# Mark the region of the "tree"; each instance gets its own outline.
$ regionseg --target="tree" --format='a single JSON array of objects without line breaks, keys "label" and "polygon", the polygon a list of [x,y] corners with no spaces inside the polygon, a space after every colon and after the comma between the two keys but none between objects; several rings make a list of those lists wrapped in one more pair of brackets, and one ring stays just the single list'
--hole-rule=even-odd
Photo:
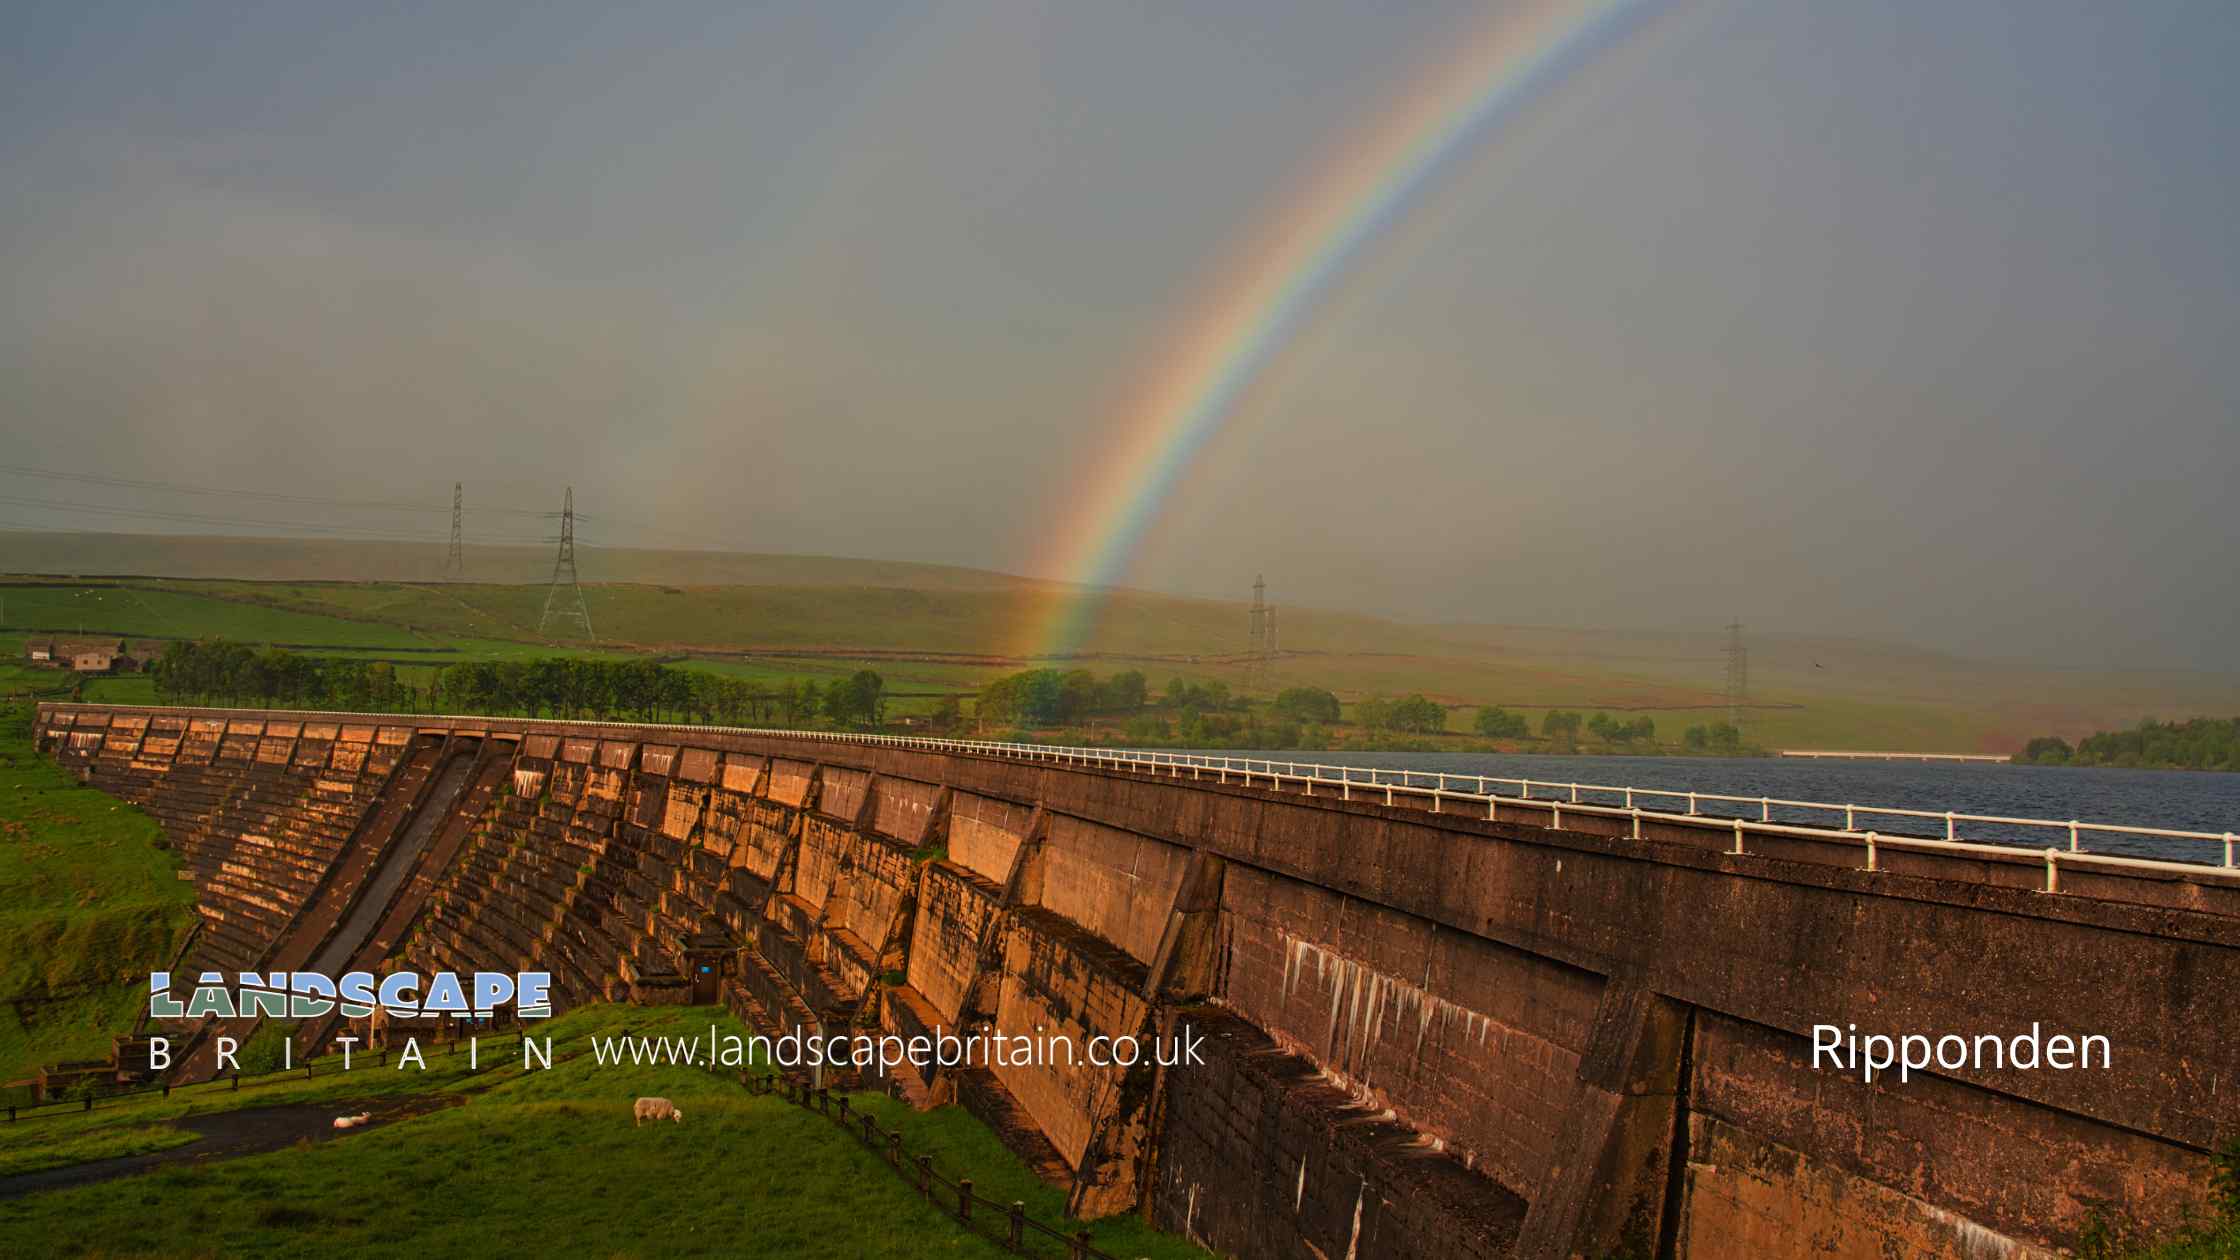
[{"label": "tree", "polygon": [[1579,713],[1560,710],[1551,710],[1543,716],[1542,727],[1543,736],[1553,739],[1566,739],[1575,738],[1581,726],[1581,719]]},{"label": "tree", "polygon": [[1127,714],[1143,709],[1148,697],[1147,681],[1143,672],[1130,670],[1113,674],[1104,686],[1101,707],[1107,712]]},{"label": "tree", "polygon": [[954,694],[941,698],[929,720],[929,724],[935,729],[946,731],[955,730],[962,722],[962,708],[959,700]]},{"label": "tree", "polygon": [[1373,696],[1357,703],[1355,710],[1356,720],[1365,728],[1371,731],[1385,729],[1390,723],[1393,709],[1392,702],[1380,696]]},{"label": "tree", "polygon": [[1096,676],[1090,670],[1078,669],[1066,672],[1060,677],[1057,696],[1052,720],[1062,723],[1074,723],[1087,718],[1100,708],[1102,689]]},{"label": "tree", "polygon": [[1393,730],[1413,733],[1436,733],[1445,730],[1446,714],[1444,707],[1418,693],[1408,695],[1393,704],[1388,721]]},{"label": "tree", "polygon": [[1277,715],[1300,722],[1337,722],[1342,715],[1339,699],[1330,691],[1315,687],[1302,686],[1285,689],[1275,698],[1272,708]]},{"label": "tree", "polygon": [[1523,738],[1529,734],[1529,724],[1524,715],[1511,713],[1497,705],[1479,708],[1474,721],[1474,726],[1478,733],[1490,738]]},{"label": "tree", "polygon": [[2074,750],[2066,741],[2058,737],[2040,737],[2029,741],[2018,760],[2030,763],[2058,765],[2070,763],[2074,755]]},{"label": "tree", "polygon": [[834,684],[827,698],[827,713],[841,722],[854,721],[876,724],[884,717],[883,679],[877,672],[866,669],[858,671],[842,682]]}]

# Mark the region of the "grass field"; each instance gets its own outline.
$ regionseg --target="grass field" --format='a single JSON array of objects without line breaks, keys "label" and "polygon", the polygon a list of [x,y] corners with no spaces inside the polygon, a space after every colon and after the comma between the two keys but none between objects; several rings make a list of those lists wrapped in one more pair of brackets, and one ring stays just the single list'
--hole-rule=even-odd
[{"label": "grass field", "polygon": [[[554,1253],[647,1256],[888,1257],[1005,1255],[926,1203],[882,1161],[826,1119],[773,1096],[748,1094],[731,1073],[672,1067],[600,1066],[585,1050],[593,1035],[686,1035],[742,1031],[722,1009],[588,1007],[534,1030],[555,1037],[555,1067],[525,1072],[514,1062],[467,1074],[461,1055],[430,1057],[428,1071],[375,1067],[241,1090],[198,1089],[115,1109],[20,1124],[0,1133],[0,1165],[34,1162],[42,1151],[145,1147],[183,1116],[224,1108],[306,1101],[343,1110],[362,1099],[432,1091],[466,1096],[467,1103],[335,1141],[196,1167],[178,1166],[127,1180],[0,1201],[0,1255],[294,1255],[306,1252],[401,1257]],[[1057,1225],[1064,1195],[1038,1181],[978,1123],[952,1107],[920,1115],[880,1098],[856,1097],[889,1124],[900,1124],[909,1155],[928,1154],[945,1177],[972,1176],[978,1192],[999,1201],[1022,1200],[1035,1218]],[[1206,1253],[1124,1216],[1091,1225],[1099,1246],[1120,1255],[1176,1260]],[[640,1094],[674,1098],[686,1121],[633,1128],[629,1104]]]},{"label": "grass field", "polygon": [[0,1081],[14,1080],[47,1061],[106,1057],[111,1036],[128,1028],[146,996],[146,972],[165,965],[192,919],[192,885],[175,878],[176,863],[163,848],[160,827],[134,807],[76,783],[31,747],[27,706],[0,707],[0,911]]}]

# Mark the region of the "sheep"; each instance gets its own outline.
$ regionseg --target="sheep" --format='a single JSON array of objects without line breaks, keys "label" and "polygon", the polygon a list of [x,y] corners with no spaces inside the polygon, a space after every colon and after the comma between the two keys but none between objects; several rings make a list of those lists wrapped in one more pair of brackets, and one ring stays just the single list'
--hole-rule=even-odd
[{"label": "sheep", "polygon": [[335,1118],[333,1122],[333,1129],[344,1130],[368,1124],[371,1118],[370,1112],[364,1112],[354,1116],[344,1116]]},{"label": "sheep", "polygon": [[634,1127],[640,1127],[647,1118],[658,1122],[665,1119],[681,1124],[682,1114],[669,1099],[661,1097],[642,1097],[637,1099],[634,1108]]}]

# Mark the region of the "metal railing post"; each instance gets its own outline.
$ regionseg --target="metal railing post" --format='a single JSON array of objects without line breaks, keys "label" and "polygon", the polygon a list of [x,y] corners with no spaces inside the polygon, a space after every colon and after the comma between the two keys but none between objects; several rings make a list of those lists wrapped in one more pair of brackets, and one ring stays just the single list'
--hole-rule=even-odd
[{"label": "metal railing post", "polygon": [[2046,885],[2044,891],[2050,894],[2059,892],[2057,859],[2059,851],[2050,847],[2045,850]]},{"label": "metal railing post", "polygon": [[1879,871],[1877,848],[1878,837],[1876,832],[1870,830],[1866,836],[1867,865],[1866,869],[1870,872]]},{"label": "metal railing post", "polygon": [[1744,855],[1744,821],[1739,817],[1734,820],[1734,847],[1732,851],[1734,855]]}]

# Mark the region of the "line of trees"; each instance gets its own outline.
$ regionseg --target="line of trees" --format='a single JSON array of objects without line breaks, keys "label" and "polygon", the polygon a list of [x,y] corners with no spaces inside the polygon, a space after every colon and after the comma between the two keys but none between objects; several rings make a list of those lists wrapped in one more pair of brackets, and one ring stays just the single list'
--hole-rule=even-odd
[{"label": "line of trees", "polygon": [[1147,682],[1141,671],[1124,671],[1103,679],[1086,669],[1063,671],[1045,668],[1011,674],[986,684],[979,693],[977,714],[982,721],[1028,725],[1065,725],[1098,716],[1123,716],[1143,710],[1147,700]]},{"label": "line of trees", "polygon": [[1442,732],[1446,726],[1446,711],[1444,707],[1420,694],[1411,694],[1396,700],[1374,697],[1357,703],[1355,713],[1356,720],[1371,731],[1387,730],[1406,734],[1426,734]]},{"label": "line of trees", "polygon": [[198,642],[174,641],[147,667],[159,702],[182,704],[253,705],[264,707],[309,707],[388,711],[420,711],[425,698],[422,690],[401,679],[389,662],[308,657],[277,648],[262,649],[217,639]]},{"label": "line of trees", "polygon": [[1704,725],[1690,726],[1683,734],[1683,747],[1690,752],[1724,755],[1739,755],[1745,751],[1740,729],[1729,722],[1722,721]]},{"label": "line of trees", "polygon": [[[1141,673],[1131,670],[1102,679],[1089,670],[1033,669],[989,682],[979,694],[977,716],[983,726],[1040,727],[1084,725],[1097,718],[1118,718],[1125,738],[1137,742],[1179,741],[1192,746],[1286,747],[1323,745],[1330,737],[1327,728],[1345,722],[1341,699],[1326,687],[1296,686],[1283,689],[1261,710],[1220,682],[1197,683],[1173,677],[1155,703],[1147,698]],[[1575,749],[1583,731],[1607,747],[1654,746],[1657,732],[1653,718],[1619,719],[1598,711],[1589,718],[1573,711],[1551,710],[1541,718],[1541,735],[1556,750]],[[1373,696],[1353,705],[1353,722],[1371,735],[1434,735],[1448,731],[1447,708],[1417,692],[1397,698]],[[1472,726],[1478,735],[1498,739],[1531,739],[1529,718],[1494,705],[1478,708]],[[1736,753],[1742,749],[1739,731],[1724,723],[1690,729],[1686,736],[1691,751]]]},{"label": "line of trees", "polygon": [[883,722],[887,700],[882,676],[868,669],[829,683],[790,680],[774,685],[672,666],[650,659],[539,658],[526,660],[461,662],[433,672],[424,687],[405,680],[389,662],[303,656],[277,648],[257,649],[221,640],[172,643],[149,668],[159,701],[169,703],[538,716],[800,726],[825,719],[842,726]]},{"label": "line of trees", "polygon": [[2030,740],[2018,760],[2034,764],[2240,771],[2240,719],[2195,718],[2173,724],[2149,718],[2128,730],[2097,732],[2073,746],[2059,737],[2048,736]]}]

